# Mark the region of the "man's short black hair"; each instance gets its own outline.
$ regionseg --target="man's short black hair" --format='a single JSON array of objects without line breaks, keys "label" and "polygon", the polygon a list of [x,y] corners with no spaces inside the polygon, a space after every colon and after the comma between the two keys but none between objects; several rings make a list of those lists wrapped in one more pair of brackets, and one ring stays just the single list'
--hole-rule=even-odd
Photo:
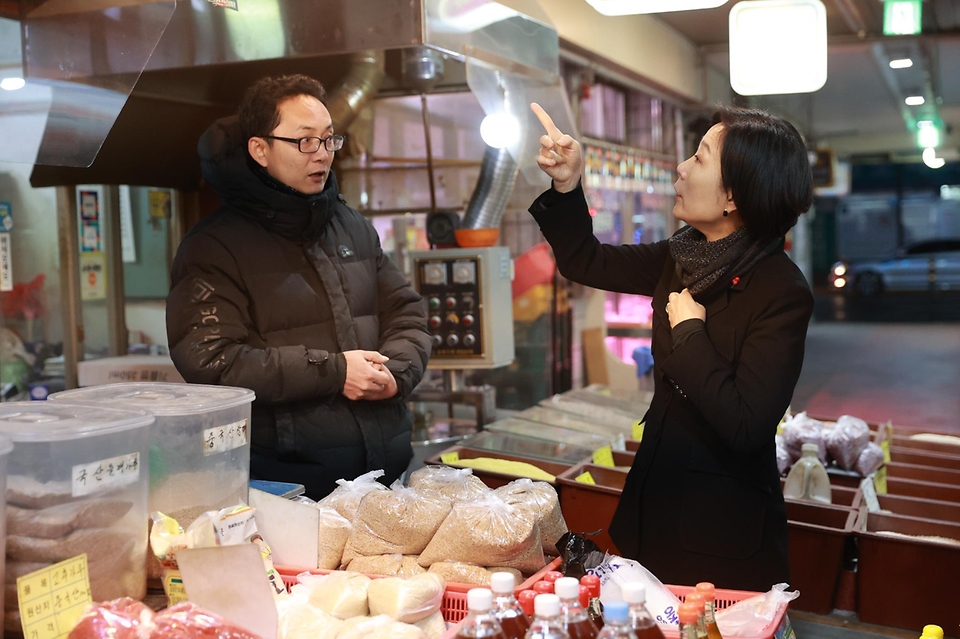
[{"label": "man's short black hair", "polygon": [[782,236],[796,224],[799,215],[809,210],[813,201],[813,183],[808,154],[802,137],[791,123],[760,110],[727,107],[719,109],[713,120],[722,124],[720,160],[722,187],[731,192],[738,211],[749,233],[760,241],[766,242]]},{"label": "man's short black hair", "polygon": [[241,127],[245,138],[269,135],[280,122],[279,104],[287,99],[301,95],[313,96],[326,105],[326,94],[323,85],[318,81],[306,75],[297,74],[262,78],[247,89],[241,102],[238,113]]}]

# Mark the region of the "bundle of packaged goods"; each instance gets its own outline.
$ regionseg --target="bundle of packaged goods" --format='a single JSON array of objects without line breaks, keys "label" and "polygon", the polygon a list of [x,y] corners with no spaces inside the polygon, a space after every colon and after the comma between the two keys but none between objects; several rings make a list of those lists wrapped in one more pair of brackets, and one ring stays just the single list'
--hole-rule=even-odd
[{"label": "bundle of packaged goods", "polygon": [[81,554],[87,555],[91,597],[99,601],[122,597],[143,598],[147,586],[145,575],[149,449],[149,430],[154,418],[146,413],[50,403],[25,402],[0,404],[0,432],[14,441],[6,487],[6,551],[4,629],[17,633],[21,628],[16,579]]}]

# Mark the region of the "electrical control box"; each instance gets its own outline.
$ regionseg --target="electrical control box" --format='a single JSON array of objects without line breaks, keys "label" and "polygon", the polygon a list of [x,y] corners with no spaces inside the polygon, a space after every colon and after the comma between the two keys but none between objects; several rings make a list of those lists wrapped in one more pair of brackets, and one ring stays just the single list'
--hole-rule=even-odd
[{"label": "electrical control box", "polygon": [[409,253],[413,266],[415,286],[427,304],[429,330],[434,343],[428,367],[432,369],[466,369],[495,368],[511,364],[515,358],[512,295],[513,263],[507,247],[442,249]]}]

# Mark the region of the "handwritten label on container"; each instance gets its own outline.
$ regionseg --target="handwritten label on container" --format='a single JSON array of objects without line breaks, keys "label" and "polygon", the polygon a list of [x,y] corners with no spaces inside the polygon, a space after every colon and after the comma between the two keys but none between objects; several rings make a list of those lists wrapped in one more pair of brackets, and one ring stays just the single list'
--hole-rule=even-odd
[{"label": "handwritten label on container", "polygon": [[246,445],[248,441],[247,429],[248,425],[247,419],[233,423],[208,429],[203,431],[203,452],[205,456],[229,451]]},{"label": "handwritten label on container", "polygon": [[72,469],[72,496],[80,497],[134,483],[139,480],[140,472],[139,452],[86,464],[75,465]]},{"label": "handwritten label on container", "polygon": [[31,639],[59,639],[68,636],[87,606],[92,602],[90,591],[86,553],[17,578],[17,593],[24,638]]}]

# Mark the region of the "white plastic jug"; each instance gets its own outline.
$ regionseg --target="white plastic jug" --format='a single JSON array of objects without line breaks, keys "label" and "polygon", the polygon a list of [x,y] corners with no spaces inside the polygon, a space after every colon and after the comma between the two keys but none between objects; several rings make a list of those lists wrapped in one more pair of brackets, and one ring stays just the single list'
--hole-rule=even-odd
[{"label": "white plastic jug", "polygon": [[831,488],[829,477],[823,465],[818,458],[819,446],[814,443],[805,443],[802,447],[802,456],[791,469],[787,477],[783,491],[784,497],[793,499],[812,500],[828,504],[832,503]]}]

